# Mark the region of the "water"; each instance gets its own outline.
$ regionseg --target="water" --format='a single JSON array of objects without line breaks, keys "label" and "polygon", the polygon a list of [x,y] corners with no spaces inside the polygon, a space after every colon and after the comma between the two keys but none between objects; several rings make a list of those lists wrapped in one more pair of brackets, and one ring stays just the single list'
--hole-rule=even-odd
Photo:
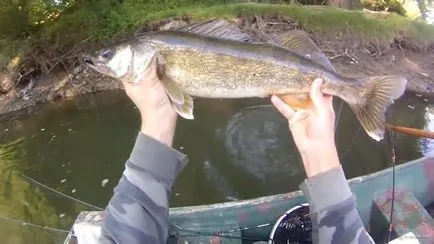
[{"label": "water", "polygon": [[[121,91],[101,93],[95,96],[85,96],[74,100],[48,104],[32,109],[30,115],[12,117],[0,122],[0,215],[11,217],[42,225],[64,229],[69,229],[79,211],[92,209],[61,197],[35,185],[14,172],[19,172],[64,193],[101,207],[106,205],[121,174],[135,140],[139,126],[138,111]],[[170,206],[180,206],[204,204],[263,196],[297,190],[305,175],[285,121],[266,100],[255,99],[241,100],[209,100],[195,99],[195,121],[179,120],[175,138],[174,147],[189,156],[190,162],[180,175],[174,186]],[[378,171],[390,166],[390,145],[386,142],[379,143],[369,139],[349,109],[344,103],[336,136],[338,149],[347,177],[354,177]],[[422,97],[406,95],[393,106],[392,124],[434,130],[434,103]],[[3,243],[60,243],[66,234],[35,229],[0,219],[0,234]],[[402,163],[431,153],[434,148],[433,141],[394,134],[397,162]],[[340,104],[337,100],[335,107],[338,112]]]}]

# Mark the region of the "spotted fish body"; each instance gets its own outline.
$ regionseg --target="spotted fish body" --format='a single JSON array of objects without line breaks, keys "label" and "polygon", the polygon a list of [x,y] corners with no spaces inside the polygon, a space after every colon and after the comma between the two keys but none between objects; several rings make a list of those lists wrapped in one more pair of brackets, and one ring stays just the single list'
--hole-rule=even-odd
[{"label": "spotted fish body", "polygon": [[304,31],[291,31],[269,43],[256,42],[249,36],[240,32],[237,28],[220,21],[212,22],[183,27],[182,29],[147,33],[102,51],[95,57],[87,57],[87,63],[96,70],[102,73],[127,82],[138,82],[143,72],[153,59],[157,60],[160,77],[176,111],[184,118],[193,119],[193,102],[191,97],[224,98],[266,97],[271,95],[292,96],[307,99],[311,83],[316,78],[323,78],[322,92],[339,97],[348,103],[366,131],[373,139],[382,140],[386,123],[384,116],[387,107],[404,93],[407,82],[405,78],[397,76],[379,76],[363,78],[351,78],[337,72],[326,57]]},{"label": "spotted fish body", "polygon": [[161,32],[145,38],[144,42],[152,43],[159,51],[166,63],[165,74],[171,79],[186,93],[196,97],[219,98],[266,97],[274,94],[303,93],[309,92],[310,82],[317,77],[322,77],[325,81],[324,92],[337,96],[360,97],[355,89],[359,86],[356,80],[352,80],[353,86],[348,85],[345,80],[350,80],[326,70],[324,67],[296,54],[289,49],[271,44],[255,43],[247,45],[243,42],[195,35],[190,33],[174,32]]}]

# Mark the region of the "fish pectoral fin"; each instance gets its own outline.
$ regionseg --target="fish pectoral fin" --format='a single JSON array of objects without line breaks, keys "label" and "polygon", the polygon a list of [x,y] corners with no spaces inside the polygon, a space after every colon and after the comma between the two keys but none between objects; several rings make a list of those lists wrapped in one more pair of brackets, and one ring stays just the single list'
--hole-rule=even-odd
[{"label": "fish pectoral fin", "polygon": [[178,31],[188,32],[202,35],[207,36],[240,41],[250,42],[254,40],[254,38],[246,33],[243,33],[240,28],[239,28],[234,24],[228,21],[216,19],[213,19],[208,21],[198,23],[194,23],[175,29]]},{"label": "fish pectoral fin", "polygon": [[168,77],[165,73],[165,60],[160,54],[156,55],[157,59],[161,65],[158,68],[158,74],[163,85],[166,93],[168,96],[174,110],[182,117],[186,119],[194,119],[193,111],[194,107],[193,98],[189,95],[184,93],[174,81]]},{"label": "fish pectoral fin", "polygon": [[287,94],[277,95],[279,98],[289,106],[296,110],[306,110],[310,109],[313,105],[311,100],[309,96],[309,94],[305,93],[307,94],[302,93],[304,94]]},{"label": "fish pectoral fin", "polygon": [[336,72],[335,68],[333,66],[330,61],[327,57],[319,48],[306,32],[299,30],[293,30],[284,33],[279,36],[272,39],[271,43],[287,48],[293,51],[299,55],[309,59],[318,64],[329,70],[329,71]]},{"label": "fish pectoral fin", "polygon": [[176,83],[167,77],[164,77],[162,80],[166,93],[168,96],[172,104],[172,106],[177,113],[182,117],[186,119],[194,119],[193,111],[194,105],[193,100],[191,96],[182,92],[182,90],[178,87]]},{"label": "fish pectoral fin", "polygon": [[185,102],[185,96],[181,90],[177,85],[176,83],[171,80],[167,78],[164,78],[162,81],[164,87],[166,92],[169,97],[171,101],[177,104],[184,104]]},{"label": "fish pectoral fin", "polygon": [[186,119],[193,120],[194,118],[193,109],[194,111],[194,103],[192,98],[190,95],[184,94],[184,102],[183,104],[179,104],[172,102],[172,105],[175,111],[182,117]]}]

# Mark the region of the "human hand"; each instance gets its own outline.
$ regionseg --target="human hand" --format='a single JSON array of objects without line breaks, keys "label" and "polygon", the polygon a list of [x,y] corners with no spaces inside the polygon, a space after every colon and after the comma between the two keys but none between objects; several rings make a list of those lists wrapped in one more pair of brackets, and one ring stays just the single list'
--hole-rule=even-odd
[{"label": "human hand", "polygon": [[325,171],[339,164],[334,138],[334,133],[335,115],[333,107],[333,97],[330,95],[323,95],[320,90],[322,83],[322,79],[315,79],[311,86],[310,95],[313,107],[305,111],[296,111],[286,104],[276,96],[272,96],[271,100],[274,105],[279,111],[283,115],[288,119],[289,127],[295,143],[302,157],[308,177]]},{"label": "human hand", "polygon": [[172,144],[176,126],[177,114],[175,110],[174,110],[157,73],[157,59],[153,57],[153,59],[143,75],[143,79],[137,84],[127,82],[123,82],[124,89],[128,97],[131,99],[138,109],[140,113],[142,122],[141,132],[150,136],[171,147]]}]

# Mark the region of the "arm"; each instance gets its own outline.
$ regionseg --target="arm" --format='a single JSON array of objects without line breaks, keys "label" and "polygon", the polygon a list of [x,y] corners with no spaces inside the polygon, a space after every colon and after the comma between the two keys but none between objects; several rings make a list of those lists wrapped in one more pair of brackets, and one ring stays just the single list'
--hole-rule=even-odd
[{"label": "arm", "polygon": [[132,244],[145,243],[154,244],[165,243],[168,235],[169,198],[172,186],[179,173],[187,163],[186,156],[171,148],[176,126],[177,114],[172,107],[164,88],[156,73],[156,63],[154,59],[140,84],[123,83],[126,93],[137,107],[141,115],[142,125],[135,144],[122,176],[106,209],[101,231],[101,243]]},{"label": "arm", "polygon": [[320,91],[322,79],[316,79],[311,86],[310,96],[313,106],[305,111],[295,111],[275,96],[272,97],[272,102],[281,113],[288,119],[291,132],[295,143],[301,155],[307,178],[300,186],[309,204],[311,214],[312,226],[313,243],[352,243],[357,244],[374,243],[364,227],[356,208],[356,202],[347,182],[339,160],[334,137],[335,117],[332,100],[332,96],[323,95]]},{"label": "arm", "polygon": [[[309,204],[312,223],[312,233],[313,243],[356,243],[354,244],[375,243],[366,231],[362,221],[357,211],[355,198],[350,190],[341,166],[338,162],[337,166],[315,175],[305,180],[300,187]],[[321,161],[311,162],[321,164]]]},{"label": "arm", "polygon": [[172,185],[177,176],[186,164],[186,157],[178,152],[157,140],[140,132],[138,136],[130,157],[126,164],[125,170],[105,211],[101,232],[101,243],[127,243],[131,244],[140,243],[165,243],[168,235],[168,212],[169,208],[168,203]]}]

